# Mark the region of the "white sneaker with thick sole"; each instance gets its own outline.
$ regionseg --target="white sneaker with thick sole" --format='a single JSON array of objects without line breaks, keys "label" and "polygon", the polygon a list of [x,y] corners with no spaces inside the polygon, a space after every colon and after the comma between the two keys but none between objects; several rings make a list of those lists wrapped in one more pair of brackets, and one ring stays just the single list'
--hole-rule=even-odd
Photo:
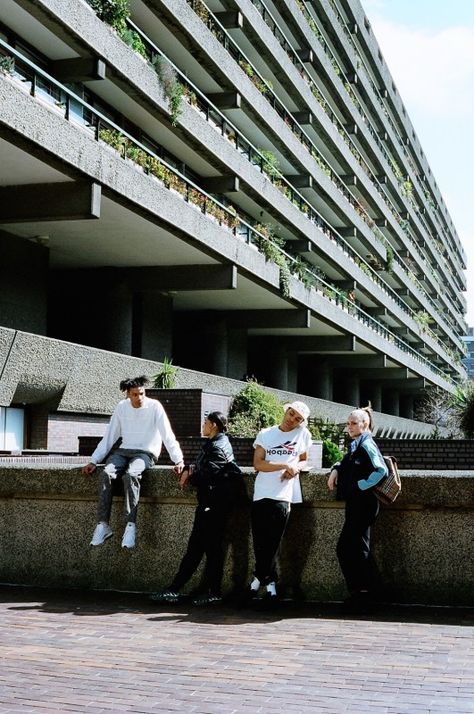
[{"label": "white sneaker with thick sole", "polygon": [[97,546],[101,545],[109,538],[114,534],[111,528],[108,524],[104,522],[99,522],[94,531],[92,539],[90,543],[91,546]]},{"label": "white sneaker with thick sole", "polygon": [[131,549],[135,548],[136,528],[136,524],[131,522],[127,524],[123,535],[122,542],[122,548],[126,548]]}]

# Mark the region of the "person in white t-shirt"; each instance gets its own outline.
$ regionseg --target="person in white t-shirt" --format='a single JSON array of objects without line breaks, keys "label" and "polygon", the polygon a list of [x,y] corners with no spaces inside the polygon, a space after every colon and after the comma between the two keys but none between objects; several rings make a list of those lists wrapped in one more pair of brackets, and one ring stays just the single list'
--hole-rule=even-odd
[{"label": "person in white t-shirt", "polygon": [[97,524],[90,545],[95,546],[101,545],[114,534],[109,524],[111,511],[114,481],[118,476],[122,477],[124,488],[124,509],[126,525],[122,540],[122,547],[130,549],[135,548],[136,536],[136,518],[140,492],[141,477],[144,470],[151,467],[158,460],[163,442],[175,466],[174,471],[179,475],[184,467],[183,456],[180,446],[173,432],[168,418],[160,401],[146,397],[145,386],[148,382],[146,375],[120,381],[120,390],[126,392],[127,397],[119,402],[113,413],[105,434],[93,453],[90,462],[81,470],[86,474],[92,474],[111,450],[114,444],[121,438],[120,447],[111,453],[100,472],[99,496]]},{"label": "person in white t-shirt", "polygon": [[248,595],[256,595],[262,585],[266,587],[265,597],[274,601],[277,596],[276,587],[277,577],[276,564],[280,546],[290,514],[291,504],[303,502],[298,473],[305,467],[312,442],[312,437],[306,426],[310,411],[309,407],[301,400],[285,405],[285,413],[281,424],[261,430],[258,434],[253,445],[255,450],[253,464],[257,474],[255,483],[251,517],[255,564],[254,577],[248,589]]}]

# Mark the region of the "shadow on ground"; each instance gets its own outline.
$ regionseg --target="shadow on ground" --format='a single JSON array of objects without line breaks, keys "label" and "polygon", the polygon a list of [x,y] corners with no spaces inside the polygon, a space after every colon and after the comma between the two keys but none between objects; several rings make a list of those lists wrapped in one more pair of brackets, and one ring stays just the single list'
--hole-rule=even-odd
[{"label": "shadow on ground", "polygon": [[33,610],[51,613],[71,613],[77,616],[88,617],[104,616],[127,612],[146,615],[151,622],[175,620],[218,625],[237,625],[250,622],[275,621],[306,618],[317,619],[357,619],[369,621],[413,623],[474,627],[474,607],[443,607],[386,603],[377,603],[369,614],[345,614],[342,603],[328,603],[284,601],[268,610],[262,600],[255,600],[242,607],[241,603],[237,606],[232,600],[204,607],[194,606],[188,597],[175,604],[153,603],[145,593],[126,593],[113,591],[91,591],[75,589],[53,590],[35,587],[7,585],[0,585],[0,603],[20,613]]}]

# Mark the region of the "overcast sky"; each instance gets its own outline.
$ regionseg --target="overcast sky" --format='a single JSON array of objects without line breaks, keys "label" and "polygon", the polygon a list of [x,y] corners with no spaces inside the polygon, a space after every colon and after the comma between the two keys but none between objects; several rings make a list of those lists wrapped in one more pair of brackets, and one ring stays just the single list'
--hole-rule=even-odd
[{"label": "overcast sky", "polygon": [[463,245],[468,258],[467,283],[467,323],[474,326],[474,124],[474,0],[361,0],[385,59],[402,98]]}]

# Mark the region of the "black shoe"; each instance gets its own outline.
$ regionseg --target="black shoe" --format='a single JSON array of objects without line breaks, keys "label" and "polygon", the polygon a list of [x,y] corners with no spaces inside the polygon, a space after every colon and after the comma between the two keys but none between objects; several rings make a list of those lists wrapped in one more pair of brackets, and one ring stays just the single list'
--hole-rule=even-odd
[{"label": "black shoe", "polygon": [[150,595],[150,599],[155,602],[175,603],[179,601],[181,597],[181,595],[178,591],[168,588],[158,592]]},{"label": "black shoe", "polygon": [[217,604],[222,602],[222,596],[210,593],[199,595],[193,598],[192,602],[194,605],[201,606]]},{"label": "black shoe", "polygon": [[368,614],[373,610],[374,602],[371,593],[365,591],[360,592],[354,592],[349,597],[344,600],[343,605],[344,611],[350,614]]}]

